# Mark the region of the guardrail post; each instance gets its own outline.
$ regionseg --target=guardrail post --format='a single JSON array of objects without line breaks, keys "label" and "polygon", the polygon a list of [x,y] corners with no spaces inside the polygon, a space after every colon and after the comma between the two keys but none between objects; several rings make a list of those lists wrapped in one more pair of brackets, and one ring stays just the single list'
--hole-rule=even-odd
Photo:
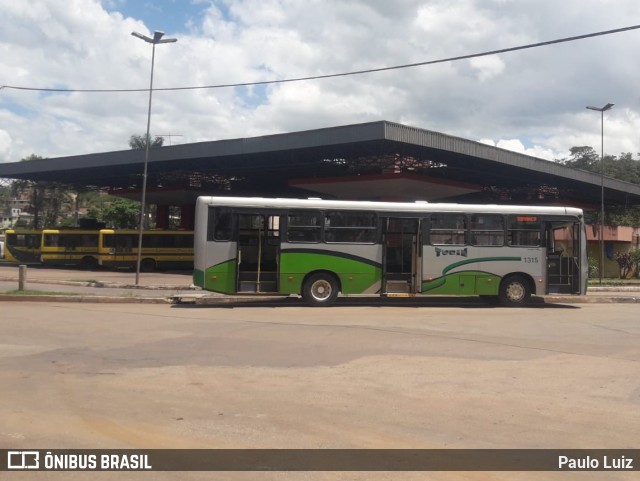
[{"label": "guardrail post", "polygon": [[25,265],[19,265],[19,269],[18,290],[20,291],[24,291],[25,289],[27,273],[27,266]]}]

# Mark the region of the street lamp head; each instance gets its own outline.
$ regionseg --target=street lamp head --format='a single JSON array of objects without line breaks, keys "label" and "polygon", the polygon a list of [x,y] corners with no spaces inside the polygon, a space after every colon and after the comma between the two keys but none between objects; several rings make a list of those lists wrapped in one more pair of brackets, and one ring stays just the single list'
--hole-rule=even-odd
[{"label": "street lamp head", "polygon": [[148,43],[154,44],[167,43],[172,43],[178,41],[174,38],[170,38],[162,39],[163,35],[164,37],[164,32],[160,31],[154,31],[154,37],[152,38],[134,31],[131,35],[141,39]]},{"label": "street lamp head", "polygon": [[587,109],[596,111],[603,112],[611,109],[615,104],[611,103],[607,103],[604,107],[600,108],[598,107],[588,106],[586,107]]},{"label": "street lamp head", "polygon": [[147,36],[140,33],[134,31],[134,32],[131,33],[132,36],[139,38],[149,43],[153,43],[153,39],[152,39]]}]

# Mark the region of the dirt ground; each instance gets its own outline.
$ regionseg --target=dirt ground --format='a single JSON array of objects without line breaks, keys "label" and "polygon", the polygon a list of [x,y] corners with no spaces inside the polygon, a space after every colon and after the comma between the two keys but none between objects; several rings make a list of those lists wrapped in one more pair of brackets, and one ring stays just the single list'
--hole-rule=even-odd
[{"label": "dirt ground", "polygon": [[[640,328],[635,305],[541,306],[529,309],[500,309],[473,306],[419,307],[375,306],[317,309],[302,307],[253,307],[73,304],[4,302],[0,306],[0,385],[1,446],[12,449],[113,448],[637,448],[640,429]],[[128,479],[473,479],[638,479],[628,473],[153,473],[128,474]],[[12,478],[0,472],[0,479],[92,479],[91,473],[37,473]],[[100,473],[101,479],[122,479],[122,473]]]}]

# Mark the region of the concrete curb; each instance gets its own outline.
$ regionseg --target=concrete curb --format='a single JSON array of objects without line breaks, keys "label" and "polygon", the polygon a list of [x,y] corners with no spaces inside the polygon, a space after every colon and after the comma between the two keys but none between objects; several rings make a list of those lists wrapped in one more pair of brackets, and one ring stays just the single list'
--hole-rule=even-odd
[{"label": "concrete curb", "polygon": [[4,301],[7,302],[54,302],[77,303],[106,303],[115,304],[119,303],[126,304],[140,303],[155,304],[170,304],[171,302],[168,298],[162,297],[134,297],[112,296],[60,295],[28,295],[12,294],[10,295],[0,295],[0,302]]},{"label": "concrete curb", "polygon": [[595,304],[600,303],[606,304],[619,303],[640,303],[640,296],[636,297],[632,296],[602,296],[592,297],[586,296],[570,297],[550,296],[546,296],[543,298],[545,303],[556,304],[572,304],[591,303]]},{"label": "concrete curb", "polygon": [[636,285],[631,286],[598,286],[588,287],[588,292],[640,292],[640,286]]},{"label": "concrete curb", "polygon": [[[38,284],[59,285],[85,287],[102,288],[116,288],[125,289],[148,290],[162,290],[185,291],[189,291],[198,290],[194,285],[176,285],[167,284],[157,285],[140,285],[112,282],[94,281],[96,282],[86,281],[71,281],[57,280],[35,279],[28,279],[27,284]],[[18,278],[14,277],[0,277],[0,281],[11,282],[18,282]]]}]

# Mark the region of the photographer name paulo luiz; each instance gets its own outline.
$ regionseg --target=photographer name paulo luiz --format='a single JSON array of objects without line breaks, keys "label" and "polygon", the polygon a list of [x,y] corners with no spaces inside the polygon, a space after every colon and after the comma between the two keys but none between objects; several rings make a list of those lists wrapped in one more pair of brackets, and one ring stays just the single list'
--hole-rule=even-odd
[{"label": "photographer name paulo luiz", "polygon": [[578,458],[573,458],[562,455],[558,457],[558,469],[565,470],[634,470],[634,459],[623,456],[615,457],[604,455],[601,458],[589,456]]}]

